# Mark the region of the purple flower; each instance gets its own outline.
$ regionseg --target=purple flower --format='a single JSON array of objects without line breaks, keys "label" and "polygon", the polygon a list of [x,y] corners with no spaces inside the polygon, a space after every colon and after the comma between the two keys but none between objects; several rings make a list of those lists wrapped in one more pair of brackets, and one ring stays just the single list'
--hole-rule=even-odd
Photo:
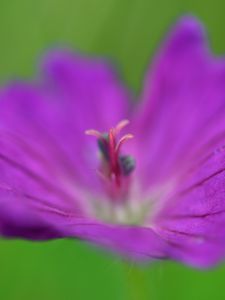
[{"label": "purple flower", "polygon": [[14,83],[1,90],[0,129],[0,232],[3,237],[37,240],[47,240],[53,238],[74,237],[102,246],[130,259],[140,261],[158,259],[173,259],[198,267],[207,267],[215,264],[224,258],[225,246],[225,61],[212,56],[208,49],[202,28],[192,17],[185,17],[177,24],[161,49],[145,79],[141,102],[133,103],[129,100],[130,95],[116,78],[112,69],[102,60],[88,58],[65,51],[56,51],[46,56],[43,65],[45,79],[34,83]]}]

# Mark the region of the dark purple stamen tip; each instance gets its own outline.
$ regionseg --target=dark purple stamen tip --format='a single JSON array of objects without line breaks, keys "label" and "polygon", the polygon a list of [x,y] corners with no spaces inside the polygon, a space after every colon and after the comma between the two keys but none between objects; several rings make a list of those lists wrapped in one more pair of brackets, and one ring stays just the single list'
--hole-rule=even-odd
[{"label": "dark purple stamen tip", "polygon": [[108,133],[103,133],[101,138],[98,139],[97,142],[99,149],[104,158],[105,158],[108,162],[110,158],[109,151],[108,143],[109,139]]},{"label": "dark purple stamen tip", "polygon": [[136,164],[134,159],[133,157],[128,155],[124,155],[119,157],[119,161],[122,173],[123,173],[123,175],[127,176],[131,174],[131,173],[134,169]]}]

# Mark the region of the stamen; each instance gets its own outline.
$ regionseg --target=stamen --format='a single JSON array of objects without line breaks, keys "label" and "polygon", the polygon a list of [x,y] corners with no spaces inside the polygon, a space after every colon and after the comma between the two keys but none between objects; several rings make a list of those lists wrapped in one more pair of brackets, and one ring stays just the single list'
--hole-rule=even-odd
[{"label": "stamen", "polygon": [[117,144],[116,149],[117,153],[118,152],[123,143],[128,140],[133,138],[135,137],[131,134],[127,134],[125,135],[121,138]]},{"label": "stamen", "polygon": [[114,174],[118,171],[116,170],[117,168],[117,154],[115,150],[116,148],[116,143],[114,131],[112,128],[109,132],[109,153],[111,164],[112,171]]},{"label": "stamen", "polygon": [[128,140],[134,137],[132,134],[126,134],[117,141],[117,137],[123,128],[129,124],[129,120],[123,120],[118,123],[116,127],[110,129],[108,133],[102,133],[94,129],[86,130],[84,134],[90,135],[96,137],[99,149],[102,155],[101,165],[97,172],[101,178],[111,183],[115,187],[117,191],[122,189],[123,182],[126,182],[125,177],[123,180],[123,176],[129,176],[135,167],[135,161],[131,156],[127,155],[120,155],[120,150],[122,145]]},{"label": "stamen", "polygon": [[116,135],[119,134],[122,129],[130,123],[129,120],[125,119],[121,121],[120,121],[115,128],[115,133]]},{"label": "stamen", "polygon": [[92,129],[88,129],[90,130],[86,130],[85,133],[87,135],[94,136],[98,138],[101,138],[102,137],[102,133],[99,132],[99,131]]}]

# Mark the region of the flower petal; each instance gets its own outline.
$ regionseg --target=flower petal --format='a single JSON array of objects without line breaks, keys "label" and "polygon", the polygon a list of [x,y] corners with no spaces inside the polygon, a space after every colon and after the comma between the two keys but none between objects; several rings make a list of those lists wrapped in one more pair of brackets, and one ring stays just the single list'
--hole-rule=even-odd
[{"label": "flower petal", "polygon": [[0,227],[0,235],[11,237],[18,237],[32,239],[45,239],[61,236],[58,232],[52,225],[48,227],[48,221],[43,221],[40,217],[41,213],[36,208],[34,204],[40,203],[49,209],[49,208],[69,210],[79,216],[83,214],[80,203],[80,197],[77,201],[79,194],[74,187],[74,189],[68,187],[63,179],[63,172],[59,173],[57,165],[53,169],[51,158],[49,160],[38,151],[38,143],[36,148],[34,143],[31,145],[25,140],[15,134],[4,131],[0,133]]},{"label": "flower petal", "polygon": [[55,227],[62,236],[76,238],[86,241],[97,246],[100,246],[117,253],[127,258],[137,261],[146,261],[158,259],[164,259],[168,257],[168,244],[150,228],[139,227],[135,226],[115,225],[104,223],[86,218],[73,217],[73,215],[64,213],[59,213],[52,210],[43,211],[42,218],[53,221]]},{"label": "flower petal", "polygon": [[112,226],[104,224],[75,224],[74,228],[71,231],[71,236],[80,237],[78,238],[84,239],[97,245],[102,246],[127,258],[137,261],[150,261],[158,259],[164,259],[168,258],[168,246],[166,242],[162,239],[150,228],[122,226]]},{"label": "flower petal", "polygon": [[[139,146],[142,152],[138,154],[141,158],[140,165],[140,172],[146,180],[148,184],[156,180],[163,180],[186,164],[188,156],[194,151],[197,146],[205,140],[205,134],[209,135],[210,128],[215,128],[219,118],[221,119],[225,112],[225,91],[224,87],[225,79],[225,61],[214,59],[209,52],[206,42],[206,38],[201,25],[193,17],[185,17],[176,25],[155,61],[153,69],[147,74],[143,96],[143,103],[138,118],[138,132],[135,136],[140,137]],[[222,127],[218,128],[223,131],[225,126],[223,121]]]},{"label": "flower petal", "polygon": [[[68,157],[76,157],[77,161],[75,168],[79,174],[79,176],[88,177],[84,183],[85,188],[90,185],[97,186],[99,181],[96,172],[99,162],[98,150],[96,146],[96,140],[84,134],[87,129],[94,129],[103,132],[107,131],[123,119],[127,119],[129,115],[128,91],[124,87],[118,79],[113,69],[103,60],[90,58],[75,54],[68,50],[55,50],[46,55],[43,62],[43,70],[45,77],[47,89],[52,98],[58,103],[60,112],[62,109],[68,128],[66,135],[69,139],[70,152]],[[60,117],[56,116],[57,120]]]},{"label": "flower petal", "polygon": [[55,50],[47,55],[44,60],[43,67],[47,82],[48,87],[51,86],[54,97],[60,101],[67,110],[67,113],[73,116],[73,121],[79,129],[81,134],[88,129],[93,128],[99,131],[106,131],[123,119],[127,119],[128,109],[128,92],[120,82],[117,77],[113,69],[103,60],[90,58],[75,54],[68,50]]},{"label": "flower petal", "polygon": [[155,222],[155,228],[157,233],[171,245],[171,258],[179,260],[198,267],[208,267],[214,265],[225,258],[225,165],[225,147],[224,147],[208,154],[208,158],[201,164],[190,169],[190,171],[183,180],[178,183],[178,187],[174,194],[169,199]]},{"label": "flower petal", "polygon": [[40,213],[33,204],[35,202],[45,202],[45,208],[62,211],[66,210],[76,216],[83,217],[85,204],[85,194],[87,190],[91,193],[97,189],[99,181],[96,174],[97,154],[96,141],[84,135],[84,130],[91,128],[102,129],[99,124],[111,126],[121,118],[126,118],[128,102],[125,93],[120,85],[116,81],[115,77],[104,63],[73,55],[66,52],[59,52],[49,55],[46,64],[48,76],[47,81],[41,83],[14,83],[1,90],[0,95],[1,106],[0,115],[0,167],[1,171],[0,178],[0,234],[10,236],[18,236],[36,239],[48,237],[55,231],[54,226],[47,228],[48,221],[41,222]]},{"label": "flower petal", "polygon": [[62,237],[61,233],[55,228],[51,226],[48,222],[44,222],[43,219],[40,219],[34,210],[32,210],[29,204],[29,199],[19,191],[14,191],[11,189],[4,187],[0,187],[0,195],[1,199],[0,204],[0,235],[9,238],[22,238],[34,240],[46,240],[58,238]]},{"label": "flower petal", "polygon": [[[1,149],[0,149],[2,161],[6,162],[6,156],[8,161],[15,161],[28,170],[37,176],[42,177],[42,182],[48,182],[56,186],[64,186],[63,182],[66,183],[73,181],[81,184],[82,180],[85,180],[84,173],[79,173],[74,166],[78,166],[79,160],[77,157],[73,157],[71,152],[73,147],[76,151],[76,144],[72,138],[70,140],[71,135],[70,130],[65,121],[66,117],[64,113],[58,110],[56,102],[48,97],[40,88],[27,84],[16,83],[3,90],[0,96],[1,103],[0,120],[0,139]],[[11,162],[11,169],[9,167],[6,173],[10,174],[10,170],[16,167]]]}]

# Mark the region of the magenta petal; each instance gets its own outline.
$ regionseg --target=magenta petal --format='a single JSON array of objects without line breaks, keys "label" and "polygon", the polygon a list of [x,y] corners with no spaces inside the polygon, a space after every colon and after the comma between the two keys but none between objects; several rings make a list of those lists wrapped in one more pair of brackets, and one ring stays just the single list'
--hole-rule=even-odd
[{"label": "magenta petal", "polygon": [[60,100],[67,109],[67,113],[73,116],[72,120],[81,135],[87,129],[94,128],[100,131],[104,131],[111,127],[116,125],[120,121],[128,117],[128,92],[119,80],[111,66],[102,59],[93,59],[73,53],[68,50],[60,50],[51,52],[45,57],[43,65],[44,73],[46,76],[48,87],[52,86],[52,92],[54,97]]},{"label": "magenta petal", "polygon": [[[41,84],[14,83],[2,90],[0,94],[1,105],[0,116],[0,187],[4,188],[0,197],[1,217],[1,224],[0,228],[1,234],[9,236],[19,236],[36,239],[47,237],[53,229],[47,228],[45,222],[38,225],[40,212],[35,211],[31,204],[28,209],[26,203],[33,202],[46,202],[46,208],[71,211],[70,213],[82,216],[83,214],[80,203],[84,202],[80,194],[80,190],[89,188],[95,190],[99,181],[96,173],[97,155],[92,155],[97,152],[95,139],[85,136],[84,131],[93,127],[106,130],[120,120],[127,117],[127,95],[111,71],[104,63],[72,55],[67,52],[57,52],[48,56],[47,63],[48,82]],[[62,71],[67,84],[67,91],[59,78]],[[5,191],[10,191],[10,201],[6,204],[4,195]],[[24,217],[16,219],[16,211]],[[42,232],[35,230],[36,226],[43,229]],[[33,229],[33,237],[30,236]]]},{"label": "magenta petal", "polygon": [[225,62],[215,60],[209,52],[202,26],[193,18],[189,17],[185,17],[175,26],[170,35],[156,59],[152,70],[148,72],[145,82],[143,97],[143,102],[138,119],[138,127],[136,135],[139,139],[141,151],[141,173],[148,183],[157,180],[164,180],[174,172],[186,164],[188,155],[195,150],[196,146],[204,139],[205,134],[209,134],[210,129],[209,125],[213,128],[224,113],[225,107],[225,92],[224,88],[225,78]]},{"label": "magenta petal", "polygon": [[62,178],[58,177],[59,168],[51,168],[51,155],[48,161],[37,148],[32,148],[37,144],[30,145],[18,135],[5,132],[0,132],[0,167],[1,171],[0,176],[0,234],[9,237],[21,237],[35,240],[59,237],[62,235],[45,221],[43,222],[40,216],[42,212],[36,208],[38,203],[43,209],[48,209],[57,207],[59,209],[68,209],[74,213],[81,215],[82,213],[77,201],[75,192],[71,193],[66,187],[63,178],[63,171],[61,174]]},{"label": "magenta petal", "polygon": [[191,168],[190,171],[179,185],[173,196],[169,199],[164,209],[161,213],[157,222],[157,231],[162,238],[166,240],[171,247],[171,258],[183,261],[192,265],[200,267],[209,267],[225,258],[225,166],[225,153],[224,148],[208,154],[208,158],[199,163]]},{"label": "magenta petal", "polygon": [[82,225],[76,224],[71,232],[71,236],[80,237],[78,238],[84,239],[98,245],[102,246],[123,256],[127,258],[132,259],[138,261],[150,261],[156,259],[163,259],[168,258],[168,246],[151,228],[137,227],[119,226],[115,226],[96,224],[92,224]]},{"label": "magenta petal", "polygon": [[168,258],[169,245],[162,239],[150,228],[133,226],[115,225],[105,224],[89,220],[86,218],[73,218],[73,216],[64,216],[59,214],[52,212],[47,212],[41,216],[48,219],[46,220],[53,220],[56,227],[61,234],[66,237],[74,237],[92,243],[92,244],[101,246],[109,250],[117,253],[127,258],[139,261],[143,261]]},{"label": "magenta petal", "polygon": [[26,166],[34,168],[46,178],[48,176],[48,180],[56,182],[55,178],[57,173],[66,177],[75,177],[77,182],[78,178],[85,180],[81,173],[77,170],[80,164],[80,159],[75,155],[76,143],[80,142],[79,138],[74,138],[75,134],[72,136],[73,131],[69,125],[70,121],[67,116],[62,104],[57,102],[56,99],[52,98],[41,88],[31,84],[23,83],[13,83],[2,91],[0,96],[1,102],[0,121],[0,132],[1,138],[0,143],[2,143],[1,151],[4,151],[8,156],[12,155],[21,158],[20,162]]},{"label": "magenta petal", "polygon": [[[67,131],[63,133],[63,140],[69,145],[70,149],[69,157],[77,158],[75,169],[79,175],[78,177],[83,176],[85,185],[83,186],[96,186],[97,184],[95,171],[98,166],[98,157],[96,149],[96,140],[84,134],[87,129],[94,129],[103,132],[114,126],[123,119],[129,118],[129,111],[128,92],[119,80],[111,66],[102,59],[93,59],[73,53],[68,50],[55,50],[46,55],[43,62],[43,70],[46,82],[45,83],[47,92],[55,101],[59,110],[63,110],[63,115],[66,120]],[[68,135],[69,143],[65,139]],[[56,114],[55,119],[60,119]]]},{"label": "magenta petal", "polygon": [[58,238],[62,237],[62,234],[55,228],[48,223],[39,218],[37,213],[33,210],[31,208],[29,204],[30,199],[20,191],[16,192],[5,187],[0,187],[0,195],[1,199],[0,204],[0,234],[5,237],[10,238],[21,238],[35,240],[46,240]]}]

